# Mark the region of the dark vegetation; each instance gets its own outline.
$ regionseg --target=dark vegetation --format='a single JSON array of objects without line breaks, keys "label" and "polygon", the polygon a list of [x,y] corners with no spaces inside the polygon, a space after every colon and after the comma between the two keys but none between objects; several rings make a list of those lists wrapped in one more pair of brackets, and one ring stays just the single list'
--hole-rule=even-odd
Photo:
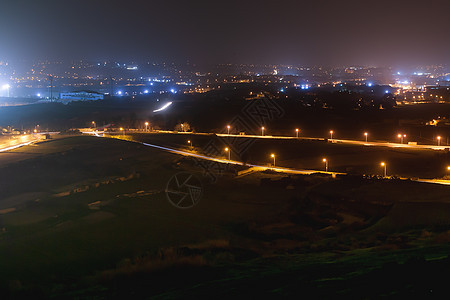
[{"label": "dark vegetation", "polygon": [[[0,287],[3,298],[136,298],[157,296],[161,298],[204,297],[213,293],[219,298],[260,296],[293,297],[299,294],[316,298],[365,298],[448,295],[445,278],[449,275],[450,225],[450,200],[448,187],[401,180],[386,180],[356,176],[341,176],[334,179],[326,175],[290,176],[267,172],[236,178],[230,170],[222,172],[215,183],[211,183],[194,160],[163,152],[130,142],[79,136],[52,139],[37,146],[25,147],[3,155],[16,155],[15,162],[1,164],[0,207]],[[189,210],[178,210],[169,204],[164,193],[166,182],[180,170],[195,173],[203,182],[204,196],[196,207]]]}]

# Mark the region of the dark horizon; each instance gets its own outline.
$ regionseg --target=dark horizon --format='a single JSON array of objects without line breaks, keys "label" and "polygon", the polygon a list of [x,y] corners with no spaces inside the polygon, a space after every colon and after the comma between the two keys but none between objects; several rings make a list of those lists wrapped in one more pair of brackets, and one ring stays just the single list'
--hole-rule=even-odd
[{"label": "dark horizon", "polygon": [[450,2],[443,0],[377,1],[372,3],[350,0],[337,2],[331,1],[281,1],[270,3],[263,3],[256,1],[229,1],[217,3],[202,0],[192,1],[167,1],[163,3],[154,1],[87,1],[67,2],[50,0],[36,1],[25,0],[13,1],[6,0],[0,13],[0,58],[12,60],[21,59],[73,59],[110,60],[141,60],[182,62],[189,61],[200,64],[234,63],[304,65],[344,65],[405,66],[429,64],[448,64],[450,60],[447,50],[450,46],[448,37]]}]

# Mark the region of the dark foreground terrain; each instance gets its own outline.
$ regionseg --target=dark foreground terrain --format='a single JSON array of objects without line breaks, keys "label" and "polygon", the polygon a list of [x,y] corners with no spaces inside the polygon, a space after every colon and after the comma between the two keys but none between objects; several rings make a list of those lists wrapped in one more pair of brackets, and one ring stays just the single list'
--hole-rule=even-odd
[{"label": "dark foreground terrain", "polygon": [[[449,296],[448,279],[450,270],[450,189],[446,186],[413,182],[406,180],[371,179],[356,175],[333,178],[325,175],[290,176],[268,172],[237,176],[238,169],[224,167],[211,169],[215,175],[213,180],[198,161],[126,141],[82,136],[62,137],[0,155],[0,287],[2,298],[95,298],[176,298],[185,297],[208,298],[247,298],[260,296],[322,298],[356,298]],[[204,195],[194,208],[180,209],[169,204],[164,190],[171,177],[181,171],[190,172],[202,181]]]}]

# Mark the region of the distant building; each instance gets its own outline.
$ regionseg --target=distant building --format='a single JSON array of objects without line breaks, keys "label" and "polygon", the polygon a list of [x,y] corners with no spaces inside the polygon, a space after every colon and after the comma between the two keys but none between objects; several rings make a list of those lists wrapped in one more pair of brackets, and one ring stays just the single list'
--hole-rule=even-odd
[{"label": "distant building", "polygon": [[83,101],[96,100],[101,100],[105,99],[103,94],[91,91],[75,91],[77,92],[72,92],[60,93],[60,99],[63,100],[72,100],[76,101],[79,100]]}]

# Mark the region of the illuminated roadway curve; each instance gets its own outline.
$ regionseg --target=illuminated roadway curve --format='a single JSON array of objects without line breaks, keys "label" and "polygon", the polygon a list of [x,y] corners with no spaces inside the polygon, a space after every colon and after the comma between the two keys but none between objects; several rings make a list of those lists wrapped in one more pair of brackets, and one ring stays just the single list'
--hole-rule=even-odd
[{"label": "illuminated roadway curve", "polygon": [[[355,140],[337,139],[328,139],[327,140],[332,143],[336,143],[349,144],[363,146],[375,146],[382,147],[399,148],[414,149],[441,150],[445,150],[446,148],[450,148],[450,146],[440,145],[441,146],[433,145],[422,145],[406,144],[386,142],[368,142]],[[224,134],[214,134],[220,137],[235,137],[246,138],[269,139],[298,140],[325,140],[325,138],[299,136],[298,138],[293,136],[277,136],[263,135],[246,135]],[[202,135],[211,135],[215,133],[212,133],[175,132],[173,131],[158,131],[161,133],[183,134]]]},{"label": "illuminated roadway curve", "polygon": [[34,140],[23,142],[18,144],[12,145],[0,145],[0,152],[6,152],[12,150],[29,145],[40,140],[40,136],[38,134],[37,138],[32,139]]},{"label": "illuminated roadway curve", "polygon": [[[170,148],[152,144],[140,142],[136,142],[138,143],[147,146],[163,150],[169,152],[186,156],[196,157],[197,158],[216,162],[221,163],[231,164],[244,166],[242,162],[224,159],[216,158],[212,157],[189,152]],[[314,173],[318,173],[336,175],[346,175],[346,173],[332,172],[328,172],[313,170],[298,170],[289,168],[277,167],[269,167],[260,165],[250,164],[245,164],[245,166],[252,167],[256,167],[265,170],[272,170],[278,172],[288,173],[293,174],[300,174],[309,175]],[[450,180],[426,179],[410,179],[417,182],[430,183],[445,185],[450,185]],[[406,180],[409,178],[401,178],[400,179]]]},{"label": "illuminated roadway curve", "polygon": [[[243,166],[260,168],[264,170],[271,170],[279,172],[294,174],[300,174],[309,175],[314,173],[318,173],[334,175],[346,175],[346,173],[333,172],[329,172],[314,170],[300,170],[288,168],[280,167],[269,167],[261,165],[249,164],[245,164],[241,162],[237,161],[218,158],[208,156],[185,151],[152,144],[142,142],[134,141],[130,142],[141,144],[150,147],[185,156],[189,156],[220,163],[229,164],[239,165]],[[414,181],[426,183],[431,183],[445,185],[450,185],[450,180],[428,179],[410,179]],[[102,137],[103,132],[84,132],[98,137]],[[399,178],[405,180],[409,178]]]},{"label": "illuminated roadway curve", "polygon": [[315,173],[319,173],[335,175],[345,175],[345,173],[331,172],[326,172],[314,170],[298,170],[289,168],[277,167],[269,167],[261,165],[249,164],[245,164],[241,162],[237,161],[217,158],[203,155],[185,151],[170,148],[152,144],[140,142],[136,142],[143,145],[163,150],[173,153],[197,158],[226,164],[231,164],[245,166],[250,167],[254,167],[286,173],[299,174],[303,174],[307,175]]}]

